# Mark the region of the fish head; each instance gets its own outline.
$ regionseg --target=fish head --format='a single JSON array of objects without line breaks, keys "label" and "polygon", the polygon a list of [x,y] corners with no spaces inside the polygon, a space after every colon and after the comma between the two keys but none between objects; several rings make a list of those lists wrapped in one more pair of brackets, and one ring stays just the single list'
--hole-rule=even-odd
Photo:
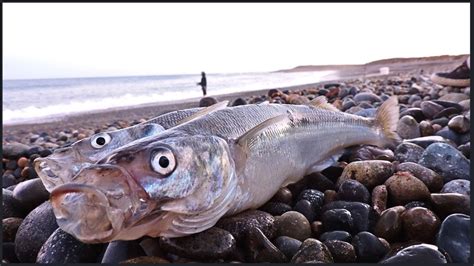
[{"label": "fish head", "polygon": [[34,162],[34,167],[38,175],[49,192],[55,187],[72,181],[73,177],[83,168],[96,162],[102,158],[110,154],[114,150],[123,146],[135,140],[156,135],[164,131],[163,127],[157,124],[150,123],[148,124],[139,124],[131,127],[113,131],[98,133],[78,141],[67,147],[57,149],[50,155],[44,158],[37,158]]},{"label": "fish head", "polygon": [[117,150],[111,155],[97,163],[81,170],[75,178],[75,182],[56,187],[51,193],[51,200],[58,225],[65,231],[86,243],[100,243],[116,240],[133,240],[146,235],[154,237],[184,235],[173,232],[173,220],[180,215],[197,215],[208,210],[218,202],[218,198],[223,196],[226,186],[234,175],[233,164],[227,144],[224,140],[218,137],[190,136],[188,137],[171,137],[150,141],[137,141],[132,144]]}]

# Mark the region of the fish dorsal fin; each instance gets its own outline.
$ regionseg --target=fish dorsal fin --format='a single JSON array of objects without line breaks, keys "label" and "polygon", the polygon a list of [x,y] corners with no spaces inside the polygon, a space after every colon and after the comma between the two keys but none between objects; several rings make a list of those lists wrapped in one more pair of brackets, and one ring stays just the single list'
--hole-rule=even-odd
[{"label": "fish dorsal fin", "polygon": [[226,108],[229,102],[230,101],[224,100],[226,101],[219,102],[215,104],[205,108],[195,113],[194,114],[183,119],[176,124],[176,126],[179,125],[183,124],[190,121],[197,119],[213,112],[219,110]]},{"label": "fish dorsal fin", "polygon": [[336,108],[336,107],[329,103],[328,102],[326,97],[324,96],[318,96],[309,102],[309,105],[314,107],[326,109],[328,110],[340,112],[340,110]]}]

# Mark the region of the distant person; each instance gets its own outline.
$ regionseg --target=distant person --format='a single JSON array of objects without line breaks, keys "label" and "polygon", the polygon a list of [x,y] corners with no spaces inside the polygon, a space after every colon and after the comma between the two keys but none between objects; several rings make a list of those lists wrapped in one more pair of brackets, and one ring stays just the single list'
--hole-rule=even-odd
[{"label": "distant person", "polygon": [[205,72],[201,72],[202,77],[201,78],[201,82],[197,83],[198,86],[199,84],[202,88],[203,94],[203,96],[206,96],[207,92],[206,90],[207,88],[207,82]]},{"label": "distant person", "polygon": [[435,83],[446,86],[459,87],[466,87],[470,86],[470,55],[465,61],[451,72],[447,72],[435,73],[430,76],[431,80]]}]

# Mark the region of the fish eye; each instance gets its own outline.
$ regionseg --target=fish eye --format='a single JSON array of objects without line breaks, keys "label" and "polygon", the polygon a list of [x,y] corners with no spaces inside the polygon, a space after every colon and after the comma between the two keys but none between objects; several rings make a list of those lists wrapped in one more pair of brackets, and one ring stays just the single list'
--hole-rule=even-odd
[{"label": "fish eye", "polygon": [[152,156],[151,161],[151,165],[153,170],[161,175],[165,176],[170,174],[175,168],[176,167],[176,163],[175,158],[172,152],[168,149],[162,148],[154,153]]},{"label": "fish eye", "polygon": [[97,149],[101,148],[110,142],[111,138],[109,134],[107,133],[100,133],[92,137],[91,141],[91,145],[92,147]]}]

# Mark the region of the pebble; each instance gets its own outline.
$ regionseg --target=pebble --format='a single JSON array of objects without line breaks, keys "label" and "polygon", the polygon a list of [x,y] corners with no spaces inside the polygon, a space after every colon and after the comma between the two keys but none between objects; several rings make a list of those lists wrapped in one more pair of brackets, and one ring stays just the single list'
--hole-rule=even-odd
[{"label": "pebble", "polygon": [[344,241],[350,243],[352,239],[352,237],[350,233],[348,232],[339,230],[335,230],[335,231],[326,232],[320,235],[320,241],[337,240]]},{"label": "pebble", "polygon": [[453,115],[459,114],[460,111],[457,109],[453,107],[450,107],[446,108],[441,111],[434,116],[433,119],[435,119],[443,117],[449,118],[450,117]]},{"label": "pebble", "polygon": [[13,174],[9,174],[5,175],[5,173],[2,177],[2,188],[7,188],[9,187],[17,184],[17,181]]},{"label": "pebble", "polygon": [[462,194],[456,193],[431,193],[431,202],[433,206],[433,210],[442,218],[454,213],[470,214],[470,197]]},{"label": "pebble", "polygon": [[462,111],[469,111],[470,109],[470,99],[465,100],[461,101],[458,104],[462,107]]},{"label": "pebble", "polygon": [[401,215],[406,209],[402,206],[397,206],[388,209],[383,212],[375,225],[374,230],[374,234],[379,237],[381,237],[391,242],[394,242],[398,240],[402,231],[402,222]]},{"label": "pebble", "polygon": [[119,262],[122,264],[156,264],[169,263],[171,262],[163,258],[155,256],[141,256],[139,257],[138,257],[130,259],[123,261]]},{"label": "pebble", "polygon": [[419,123],[420,131],[420,136],[422,137],[429,136],[434,134],[434,130],[430,122],[424,120]]},{"label": "pebble", "polygon": [[411,143],[415,144],[425,149],[430,145],[434,143],[445,143],[455,145],[452,141],[445,138],[441,136],[429,136],[425,137],[421,137],[413,139],[408,140],[404,140],[404,142]]},{"label": "pebble", "polygon": [[385,182],[387,189],[389,197],[389,201],[396,205],[402,205],[415,200],[424,200],[429,199],[430,193],[427,187],[422,181],[418,179],[408,172],[397,172]]},{"label": "pebble", "polygon": [[425,101],[420,104],[420,107],[423,114],[426,118],[433,118],[434,116],[435,115],[444,109],[444,108],[442,105],[435,103],[431,101]]},{"label": "pebble", "polygon": [[395,156],[398,161],[402,163],[407,162],[418,162],[421,158],[422,155],[424,151],[424,149],[418,145],[408,142],[403,142],[396,147],[395,152]]},{"label": "pebble", "polygon": [[454,144],[455,142],[455,146],[460,145],[464,143],[464,140],[463,135],[461,135],[456,132],[448,127],[443,127],[443,128],[435,133],[435,135],[440,136],[453,142]]},{"label": "pebble", "polygon": [[470,146],[470,142],[467,143],[459,146],[458,145],[458,150],[462,152],[461,153],[467,158],[470,159],[470,150],[471,152]]},{"label": "pebble", "polygon": [[288,258],[292,258],[296,253],[300,247],[302,243],[302,242],[296,239],[290,237],[284,236],[279,236],[281,237],[277,237],[274,241],[274,245]]},{"label": "pebble", "polygon": [[278,202],[271,202],[271,201],[266,203],[261,207],[259,208],[260,210],[268,213],[274,216],[278,216],[283,214],[284,213],[292,210],[292,207],[289,205],[284,203]]},{"label": "pebble", "polygon": [[319,261],[323,263],[334,263],[333,258],[328,248],[320,241],[316,239],[312,238],[307,238],[302,244],[297,252],[291,260],[291,263],[303,263],[313,261]]},{"label": "pebble", "polygon": [[117,263],[128,259],[128,251],[129,251],[128,247],[131,242],[129,241],[113,241],[108,244],[105,252],[101,261],[101,263]]},{"label": "pebble", "polygon": [[[448,122],[449,124],[449,119],[445,117],[441,117],[439,118],[433,119],[431,122],[432,125],[437,125],[442,127],[447,126]],[[438,131],[440,130],[435,130]]]},{"label": "pebble", "polygon": [[15,238],[17,231],[23,220],[22,218],[14,217],[10,217],[2,220],[2,241],[5,242],[13,242]]},{"label": "pebble", "polygon": [[25,157],[20,157],[17,161],[17,165],[22,168],[26,167],[28,164],[28,159]]},{"label": "pebble", "polygon": [[232,103],[231,106],[233,106],[246,105],[247,103],[245,99],[238,97],[240,98],[235,99]]},{"label": "pebble", "polygon": [[30,147],[24,144],[20,143],[10,143],[2,146],[2,156],[5,158],[16,160],[20,157],[25,156],[27,156],[27,151],[28,151]]},{"label": "pebble", "polygon": [[373,225],[375,223],[376,215],[375,211],[367,204],[359,202],[338,201],[334,201],[327,204],[323,207],[323,212],[334,209],[345,209],[350,212],[353,219],[354,227],[354,234],[362,231],[368,231]]},{"label": "pebble", "polygon": [[398,165],[397,167],[397,171],[406,171],[410,172],[414,176],[423,182],[431,192],[439,192],[443,186],[443,177],[432,170],[416,163],[410,162],[406,162]]},{"label": "pebble", "polygon": [[58,228],[52,234],[43,245],[38,253],[36,263],[56,263],[60,264],[69,263],[80,263],[78,262],[92,263],[97,262],[98,257],[104,246],[103,244],[86,244],[81,242],[69,234]]},{"label": "pebble", "polygon": [[319,191],[334,190],[335,190],[335,184],[328,178],[321,173],[317,172],[318,173],[313,173],[305,177],[308,181],[307,180],[307,184],[310,189],[314,189]]},{"label": "pebble", "polygon": [[321,221],[315,221],[310,224],[313,237],[318,238],[322,234],[323,230],[323,225]]},{"label": "pebble", "polygon": [[25,210],[30,211],[49,199],[49,192],[45,188],[40,178],[33,179],[27,180],[18,184],[13,191],[13,197],[19,201]]},{"label": "pebble", "polygon": [[302,214],[307,218],[310,223],[314,221],[316,217],[316,215],[313,208],[311,203],[307,200],[303,199],[297,202],[294,207],[293,210],[298,212]]},{"label": "pebble", "polygon": [[376,186],[384,183],[393,173],[393,168],[392,163],[387,161],[381,160],[370,160],[366,161],[358,161],[349,163],[344,169],[335,186],[338,187],[346,180],[351,179],[355,179],[361,183],[369,189],[371,189]]},{"label": "pebble", "polygon": [[388,193],[387,189],[385,185],[380,185],[375,187],[372,191],[372,206],[375,212],[380,215],[386,208],[387,207]]},{"label": "pebble", "polygon": [[436,238],[436,245],[447,252],[454,263],[469,263],[470,255],[470,220],[470,216],[462,214],[454,214],[447,216],[442,223],[438,234]]},{"label": "pebble", "polygon": [[349,159],[350,162],[357,161],[376,160],[380,160],[393,161],[395,158],[394,153],[389,149],[382,149],[377,147],[365,145],[366,146],[359,147],[354,150],[356,151],[351,152],[351,156],[350,154]]},{"label": "pebble", "polygon": [[321,209],[324,203],[324,195],[325,194],[320,191],[313,189],[305,189],[298,195],[297,200],[306,200],[310,202],[312,207],[314,211],[315,218],[319,218],[321,214]]},{"label": "pebble", "polygon": [[455,108],[458,112],[462,112],[463,110],[462,106],[458,103],[448,101],[436,100],[431,100],[434,102],[441,105],[446,108]]},{"label": "pebble", "polygon": [[403,139],[408,139],[420,137],[420,127],[418,123],[412,116],[406,115],[402,117],[401,117],[397,125],[397,132],[399,136]]},{"label": "pebble", "polygon": [[400,250],[393,255],[379,262],[382,263],[418,263],[422,262],[428,265],[433,264],[444,263],[448,262],[447,258],[440,252],[436,246],[429,244],[415,244],[417,245],[412,245],[404,248]]},{"label": "pebble", "polygon": [[365,203],[369,203],[370,197],[370,193],[366,187],[356,180],[345,180],[339,187],[337,194],[339,200],[348,201],[356,201]]},{"label": "pebble", "polygon": [[[294,238],[298,240],[303,241],[311,236],[311,227],[309,222],[305,216],[298,212],[293,211],[289,211],[280,216],[276,218],[275,222],[275,226],[277,231],[277,236],[286,236]],[[299,230],[295,230],[296,227]]]},{"label": "pebble", "polygon": [[429,201],[412,201],[408,203],[404,205],[404,206],[406,210],[411,209],[417,207],[421,207],[429,209],[433,208],[432,207]]},{"label": "pebble", "polygon": [[365,231],[357,234],[352,241],[352,245],[354,246],[357,257],[359,262],[372,262],[372,263],[380,261],[385,255],[389,250],[384,244],[381,240],[371,233]]},{"label": "pebble", "polygon": [[248,249],[248,253],[250,253],[250,262],[260,262],[281,263],[290,260],[264,235],[260,229],[256,228],[251,228],[248,235],[246,248]]},{"label": "pebble", "polygon": [[445,184],[444,185],[441,190],[440,193],[457,193],[465,195],[470,196],[470,181],[468,180],[460,179],[456,179],[450,181]]},{"label": "pebble", "polygon": [[214,227],[205,231],[195,234],[183,237],[175,238],[169,238],[161,237],[159,240],[160,247],[165,251],[187,258],[194,259],[224,259],[236,249],[236,241],[232,235],[227,231],[219,228]]},{"label": "pebble", "polygon": [[403,230],[405,236],[407,240],[415,240],[420,241],[426,243],[432,243],[437,232],[441,222],[437,216],[430,210],[426,208],[420,207],[414,207],[416,208],[407,209],[401,216]]},{"label": "pebble", "polygon": [[356,94],[353,99],[358,104],[361,102],[365,101],[372,102],[382,102],[382,99],[378,96],[377,95],[370,92],[363,92]]},{"label": "pebble", "polygon": [[18,229],[15,240],[15,252],[18,258],[22,262],[26,262],[31,263],[35,262],[39,251],[51,234],[58,228],[52,207],[48,200],[33,210],[27,215]]},{"label": "pebble", "polygon": [[448,127],[454,131],[460,134],[463,134],[469,132],[470,126],[470,120],[466,118],[466,117],[462,115],[458,115],[450,119],[448,123]]},{"label": "pebble", "polygon": [[416,107],[412,107],[414,108],[408,108],[400,112],[400,117],[403,117],[408,115],[414,118],[417,122],[421,122],[425,117],[421,109]]},{"label": "pebble", "polygon": [[218,102],[216,98],[212,97],[203,97],[199,102],[199,107],[207,107],[217,103]]},{"label": "pebble", "polygon": [[291,204],[292,200],[292,194],[290,190],[288,188],[284,187],[282,188],[280,188],[270,200],[272,202],[279,202],[287,204]]},{"label": "pebble", "polygon": [[455,179],[463,179],[470,180],[469,172],[470,166],[469,160],[459,151],[455,148],[450,145],[443,143],[433,143],[427,147],[423,153],[421,158],[419,164],[433,170],[442,176],[444,183],[448,182]]},{"label": "pebble", "polygon": [[351,263],[356,262],[357,258],[354,247],[349,243],[343,241],[337,240],[327,240],[329,241],[322,242],[326,245],[330,252],[332,256],[335,263]]},{"label": "pebble", "polygon": [[9,190],[2,188],[2,211],[3,209],[2,216],[3,218],[16,217],[22,218],[26,216],[25,215],[26,211],[22,209],[22,205],[18,200],[13,197],[13,192]]},{"label": "pebble", "polygon": [[325,231],[329,231],[340,230],[344,231],[353,232],[354,228],[354,222],[353,218],[351,214],[348,210],[344,209],[332,209],[324,212],[321,219]]},{"label": "pebble", "polygon": [[1,263],[3,264],[12,263],[17,263],[19,262],[18,258],[17,258],[14,250],[15,248],[14,244],[15,243],[2,241],[2,259]]},{"label": "pebble", "polygon": [[216,227],[223,229],[229,232],[233,235],[237,242],[244,238],[250,228],[254,227],[259,228],[270,240],[275,236],[276,230],[274,223],[276,219],[271,215],[265,212],[257,210],[248,210],[234,216],[222,218],[217,222]]},{"label": "pebble", "polygon": [[445,95],[444,95],[437,100],[444,101],[458,103],[461,101],[469,99],[469,96],[465,94],[461,93],[449,93]]}]

